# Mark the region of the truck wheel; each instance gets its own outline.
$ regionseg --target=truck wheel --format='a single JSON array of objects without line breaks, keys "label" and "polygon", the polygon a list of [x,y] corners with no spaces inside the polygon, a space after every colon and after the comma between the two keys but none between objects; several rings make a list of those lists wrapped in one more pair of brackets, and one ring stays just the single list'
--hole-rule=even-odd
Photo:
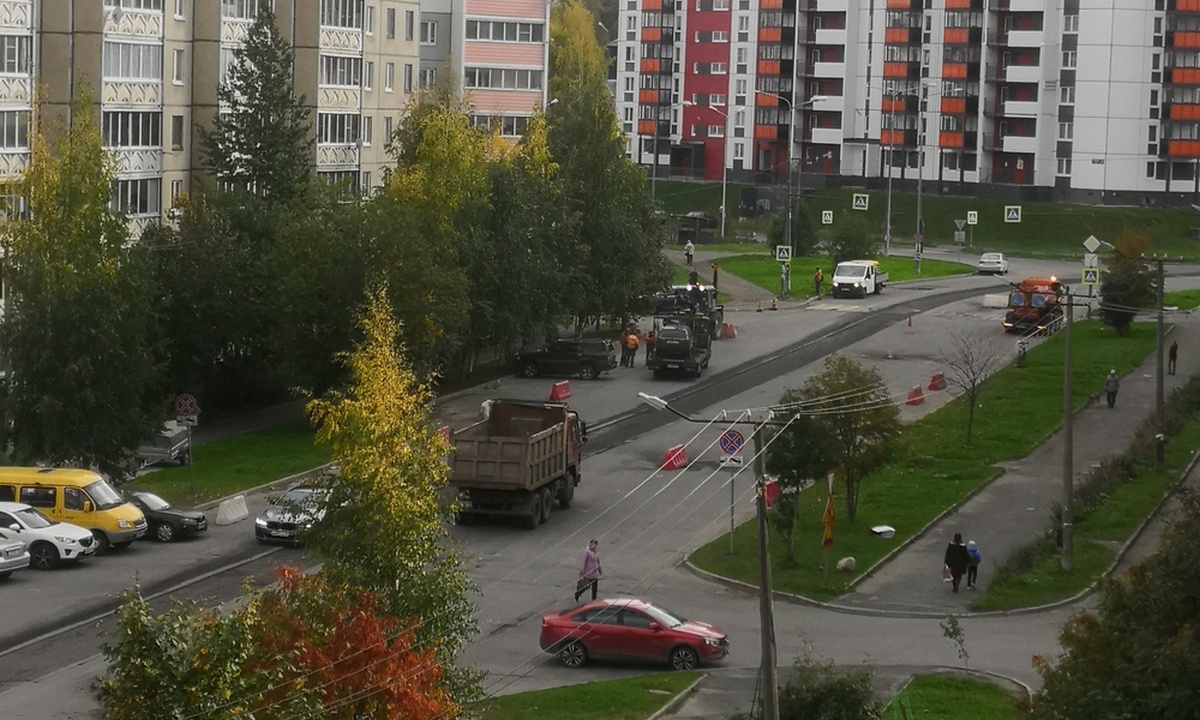
[{"label": "truck wheel", "polygon": [[574,479],[572,476],[568,476],[564,481],[563,485],[559,493],[558,500],[559,508],[563,510],[569,509],[572,503],[575,490]]},{"label": "truck wheel", "polygon": [[549,489],[544,488],[538,491],[541,508],[539,520],[539,524],[546,524],[550,518],[553,507],[553,499]]},{"label": "truck wheel", "polygon": [[540,374],[540,368],[537,363],[532,361],[524,364],[521,369],[521,375],[526,378],[537,378]]},{"label": "truck wheel", "polygon": [[531,497],[529,513],[522,518],[522,523],[525,529],[532,530],[537,528],[542,514],[542,507],[541,509],[542,500],[540,495],[535,493]]},{"label": "truck wheel", "polygon": [[594,380],[599,376],[596,367],[591,364],[583,364],[580,369],[580,377],[584,380]]}]

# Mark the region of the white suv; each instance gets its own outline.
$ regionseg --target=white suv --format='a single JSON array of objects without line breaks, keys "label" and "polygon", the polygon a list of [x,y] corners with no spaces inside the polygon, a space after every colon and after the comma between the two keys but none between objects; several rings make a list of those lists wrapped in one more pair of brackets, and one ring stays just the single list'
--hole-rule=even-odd
[{"label": "white suv", "polygon": [[62,561],[75,561],[82,557],[93,555],[96,550],[96,544],[91,531],[72,524],[56,521],[29,505],[12,502],[0,502],[0,528],[8,528],[14,531],[13,535],[27,546],[30,556],[30,566],[35,569],[52,569]]}]

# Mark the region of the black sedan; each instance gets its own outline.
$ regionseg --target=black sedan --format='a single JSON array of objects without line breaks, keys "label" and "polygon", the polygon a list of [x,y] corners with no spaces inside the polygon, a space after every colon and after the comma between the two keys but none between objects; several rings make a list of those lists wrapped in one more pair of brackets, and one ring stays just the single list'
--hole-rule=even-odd
[{"label": "black sedan", "polygon": [[150,535],[161,541],[166,542],[207,531],[207,519],[205,513],[197,509],[176,507],[152,492],[138,490],[125,492],[125,497],[143,512],[150,526]]}]

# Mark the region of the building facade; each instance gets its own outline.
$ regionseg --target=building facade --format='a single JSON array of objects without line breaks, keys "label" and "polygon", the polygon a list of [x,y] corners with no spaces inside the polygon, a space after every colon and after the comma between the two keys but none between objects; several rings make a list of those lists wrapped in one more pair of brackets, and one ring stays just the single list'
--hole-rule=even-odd
[{"label": "building facade", "polygon": [[159,221],[174,199],[188,192],[204,171],[196,127],[209,125],[220,110],[216,92],[262,3],[272,2],[282,34],[295,50],[294,91],[308,103],[313,135],[313,164],[318,175],[332,181],[345,180],[366,192],[377,185],[388,162],[386,140],[417,88],[419,3],[415,0],[41,0],[0,0],[0,37],[5,59],[0,72],[0,121],[5,134],[0,150],[0,177],[18,178],[28,165],[30,119],[37,87],[48,128],[67,118],[72,101],[86,87],[94,99],[104,144],[115,156],[117,171],[112,204],[128,214],[135,226]]},{"label": "building facade", "polygon": [[890,177],[910,184],[921,178],[933,192],[1107,204],[1170,204],[1197,201],[1200,183],[1200,0],[718,0],[636,0],[622,4],[616,40],[616,108],[628,140],[628,154],[657,177],[686,176],[719,180],[726,167],[731,180],[781,182],[791,172],[807,186],[849,184],[876,186]]}]

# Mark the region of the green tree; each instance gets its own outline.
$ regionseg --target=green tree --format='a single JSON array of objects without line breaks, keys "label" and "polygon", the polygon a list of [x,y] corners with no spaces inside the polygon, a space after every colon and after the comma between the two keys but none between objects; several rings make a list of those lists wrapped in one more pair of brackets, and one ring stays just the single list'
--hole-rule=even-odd
[{"label": "green tree", "polygon": [[853,215],[840,221],[835,227],[830,242],[830,255],[834,264],[849,260],[871,258],[877,254],[879,249],[879,240],[875,235],[871,224],[863,217]]},{"label": "green tree", "polygon": [[199,128],[203,156],[218,180],[240,191],[244,190],[275,205],[285,205],[298,196],[312,175],[313,159],[308,109],[304,96],[296,97],[294,90],[294,54],[291,46],[280,32],[269,3],[260,3],[259,12],[248,30],[243,47],[235,52],[227,76],[218,87],[217,100],[228,110],[215,113],[211,128]]},{"label": "green tree", "polygon": [[[794,250],[794,255],[798,257],[815,254],[818,247],[820,238],[811,211],[807,203],[797,199],[794,206],[792,216],[792,239]],[[786,208],[784,212],[773,214],[770,219],[767,232],[769,245],[773,246],[785,244],[787,217]]]},{"label": "green tree", "polygon": [[608,56],[596,38],[594,17],[579,0],[554,3],[551,12],[550,57],[551,70],[549,88],[554,105],[548,109],[550,150],[559,167],[566,218],[562,232],[576,238],[575,264],[564,268],[562,281],[568,290],[568,307],[579,320],[607,315],[620,316],[642,309],[643,300],[669,283],[671,271],[661,251],[665,236],[642,172],[625,155],[625,137],[620,131],[607,81]]},{"label": "green tree", "polygon": [[1200,555],[1200,494],[1185,488],[1179,495],[1180,506],[1165,530],[1156,553],[1122,575],[1100,579],[1097,608],[1073,616],[1062,629],[1059,640],[1064,651],[1055,663],[1038,656],[1034,660],[1044,686],[1035,699],[1034,717],[1044,720],[1124,720],[1128,718],[1194,718],[1200,705],[1200,623],[1200,597],[1194,589],[1200,584],[1200,564],[1192,561]]},{"label": "green tree", "polygon": [[114,171],[112,158],[103,148],[90,96],[85,93],[72,105],[70,122],[52,147],[40,133],[31,134],[31,165],[18,191],[28,202],[29,215],[8,224],[4,256],[7,293],[1,333],[10,368],[5,401],[12,450],[20,461],[95,467],[118,478],[126,473],[133,449],[156,431],[159,372],[148,249],[130,244],[125,217],[110,207]]},{"label": "green tree", "polygon": [[899,412],[878,369],[860,364],[843,355],[831,355],[826,358],[821,372],[809,378],[801,389],[801,395],[807,399],[800,412],[811,415],[817,424],[830,439],[830,466],[841,469],[846,489],[847,517],[852,523],[856,517],[860,483],[867,473],[883,462],[899,437],[901,429]]},{"label": "green tree", "polygon": [[[474,592],[457,552],[449,545],[446,528],[455,508],[439,504],[438,492],[446,486],[448,467],[443,459],[449,448],[436,431],[429,416],[430,390],[415,377],[397,340],[398,327],[390,311],[385,288],[376,288],[369,296],[360,321],[362,339],[348,359],[352,382],[345,394],[335,392],[310,403],[308,413],[318,427],[317,439],[330,445],[341,472],[331,482],[326,514],[305,538],[325,560],[323,571],[333,584],[366,590],[378,596],[383,610],[391,617],[419,619],[415,634],[419,644],[438,647],[438,658],[450,669],[456,655],[475,631],[474,609],[468,595]],[[473,693],[475,684],[461,671],[451,680],[458,699]]]},{"label": "green tree", "polygon": [[[825,475],[834,466],[832,438],[814,416],[806,413],[806,408],[819,398],[808,395],[805,389],[788,389],[778,402],[784,410],[780,415],[795,414],[794,419],[769,446],[765,460],[766,471],[777,477],[785,491],[776,504],[777,511],[770,516],[776,530],[787,543],[787,563],[794,566],[796,559],[797,524],[801,497],[800,491]],[[768,428],[765,432],[772,433],[774,429]]]},{"label": "green tree", "polygon": [[1107,271],[1103,274],[1100,291],[1101,299],[1100,314],[1103,322],[1111,326],[1122,336],[1127,335],[1129,326],[1138,312],[1153,307],[1156,298],[1155,276],[1145,258],[1149,250],[1149,235],[1143,231],[1127,230],[1118,237],[1113,254],[1104,260]]}]

